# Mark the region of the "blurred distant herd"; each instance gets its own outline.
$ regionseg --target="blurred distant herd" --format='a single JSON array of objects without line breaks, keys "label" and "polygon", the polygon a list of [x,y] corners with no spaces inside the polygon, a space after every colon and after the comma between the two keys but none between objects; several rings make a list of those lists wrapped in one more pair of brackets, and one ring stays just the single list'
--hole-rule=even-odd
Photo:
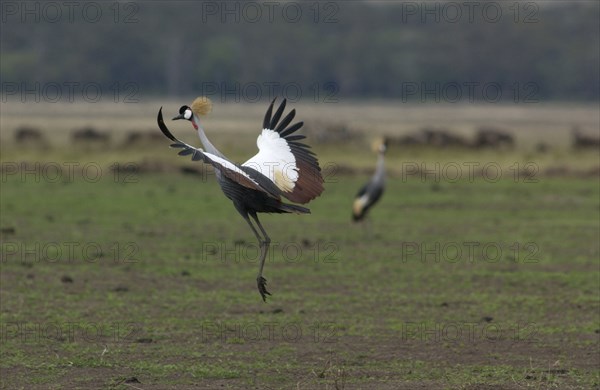
[{"label": "blurred distant herd", "polygon": [[[468,138],[441,127],[423,127],[416,133],[398,136],[386,136],[390,146],[404,147],[423,146],[438,148],[509,149],[516,146],[515,138],[510,131],[500,128],[489,126],[480,126],[472,138]],[[111,133],[98,130],[89,126],[71,131],[70,138],[72,144],[88,148],[106,148],[110,147],[133,148],[146,145],[166,143],[163,135],[156,131],[131,131],[127,133],[124,139],[117,143],[112,142]],[[332,124],[324,126],[307,126],[306,131],[316,142],[320,144],[353,142],[361,140],[366,134],[351,129],[343,124]],[[46,149],[50,148],[51,144],[39,128],[28,126],[21,126],[16,129],[14,139],[16,144],[23,147],[32,147]],[[589,149],[600,149],[600,137],[583,132],[578,126],[573,126],[571,130],[571,145],[574,150]],[[541,141],[536,146],[536,152],[546,152],[549,146]]]}]

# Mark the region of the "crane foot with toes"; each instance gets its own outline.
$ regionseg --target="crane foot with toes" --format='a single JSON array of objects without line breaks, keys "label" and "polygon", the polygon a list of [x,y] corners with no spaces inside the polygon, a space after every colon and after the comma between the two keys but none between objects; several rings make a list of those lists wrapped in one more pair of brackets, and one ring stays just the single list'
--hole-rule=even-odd
[{"label": "crane foot with toes", "polygon": [[257,283],[259,292],[261,295],[264,302],[266,302],[266,295],[271,295],[271,293],[267,291],[266,286],[266,280],[264,277],[260,276],[258,277],[257,278]]}]

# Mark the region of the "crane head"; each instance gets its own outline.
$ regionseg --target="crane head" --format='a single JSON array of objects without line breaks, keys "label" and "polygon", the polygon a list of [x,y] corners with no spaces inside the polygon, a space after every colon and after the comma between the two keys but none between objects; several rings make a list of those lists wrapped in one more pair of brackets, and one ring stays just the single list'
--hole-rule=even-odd
[{"label": "crane head", "polygon": [[206,115],[212,110],[212,103],[210,99],[206,97],[199,97],[194,100],[191,106],[192,107],[185,105],[179,108],[179,115],[173,118],[173,120],[177,120],[182,119],[189,120],[193,125],[195,129],[198,129],[198,125],[195,118]]},{"label": "crane head", "polygon": [[388,143],[388,138],[386,137],[384,137],[379,148],[379,152],[381,153],[385,153],[387,151]]},{"label": "crane head", "polygon": [[173,120],[185,119],[191,122],[193,126],[197,131],[198,127],[198,126],[194,118],[193,112],[191,108],[189,106],[185,105],[179,108],[179,115],[173,118]]},{"label": "crane head", "polygon": [[375,139],[372,144],[372,150],[377,153],[385,153],[387,148],[387,144],[388,142],[386,137],[382,137]]},{"label": "crane head", "polygon": [[181,119],[192,120],[192,111],[190,107],[186,105],[183,106],[179,108],[179,115],[173,118],[173,120],[177,120]]}]

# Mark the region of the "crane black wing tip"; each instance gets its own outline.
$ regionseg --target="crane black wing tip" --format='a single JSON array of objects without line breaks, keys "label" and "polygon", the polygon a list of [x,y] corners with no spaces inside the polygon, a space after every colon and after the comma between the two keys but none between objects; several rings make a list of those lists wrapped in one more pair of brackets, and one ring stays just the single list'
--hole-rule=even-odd
[{"label": "crane black wing tip", "polygon": [[157,121],[160,122],[162,121],[164,123],[162,112],[162,110],[163,106],[161,106],[158,113],[157,117]]},{"label": "crane black wing tip", "polygon": [[268,128],[270,124],[271,120],[273,107],[276,99],[276,97],[275,97],[270,104],[265,114],[263,121],[263,129]]},{"label": "crane black wing tip", "polygon": [[[263,129],[268,129],[275,130],[276,126],[280,119],[282,114],[286,107],[287,103],[287,98],[284,97],[274,115],[273,113],[274,105],[277,100],[277,97],[274,97],[269,106],[266,112],[265,116],[263,120]],[[291,115],[292,119],[295,115],[295,108]]]},{"label": "crane black wing tip", "polygon": [[164,121],[162,113],[162,105],[158,112],[157,119],[157,123],[160,129],[165,136],[171,140],[175,142],[179,142],[174,136],[168,129],[165,124]]}]

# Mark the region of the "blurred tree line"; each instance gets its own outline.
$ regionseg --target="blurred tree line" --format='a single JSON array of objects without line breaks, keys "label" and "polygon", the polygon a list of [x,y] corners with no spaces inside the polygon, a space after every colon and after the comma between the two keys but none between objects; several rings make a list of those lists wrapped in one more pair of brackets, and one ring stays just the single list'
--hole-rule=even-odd
[{"label": "blurred tree line", "polygon": [[106,91],[120,88],[122,93],[133,92],[143,97],[157,95],[238,94],[268,98],[266,92],[296,94],[322,101],[329,99],[392,98],[411,100],[443,94],[451,100],[462,94],[462,99],[494,99],[499,87],[503,98],[517,101],[556,100],[576,101],[599,100],[599,68],[599,6],[597,2],[532,2],[524,1],[424,2],[211,2],[172,1],[135,2],[121,1],[77,2],[18,2],[2,1],[0,73],[4,93],[14,94],[14,88],[33,88],[33,83],[96,83]]}]

